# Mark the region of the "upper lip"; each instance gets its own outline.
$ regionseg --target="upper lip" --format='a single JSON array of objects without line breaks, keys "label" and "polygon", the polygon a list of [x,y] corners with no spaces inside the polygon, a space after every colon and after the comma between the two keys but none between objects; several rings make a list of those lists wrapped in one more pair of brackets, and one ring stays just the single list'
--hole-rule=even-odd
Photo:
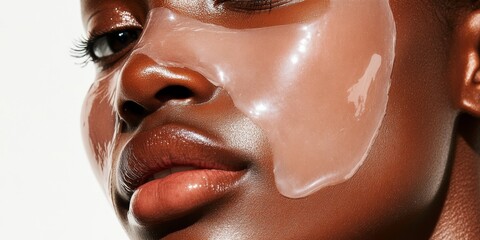
[{"label": "upper lip", "polygon": [[126,145],[122,151],[119,164],[117,170],[117,181],[119,194],[123,199],[128,201],[137,188],[151,179],[155,174],[167,169],[178,167],[190,167],[202,169],[213,169],[229,171],[239,171],[246,168],[246,164],[242,157],[234,151],[223,146],[216,141],[199,132],[189,128],[175,125],[162,126],[146,131],[142,131],[136,134]]}]

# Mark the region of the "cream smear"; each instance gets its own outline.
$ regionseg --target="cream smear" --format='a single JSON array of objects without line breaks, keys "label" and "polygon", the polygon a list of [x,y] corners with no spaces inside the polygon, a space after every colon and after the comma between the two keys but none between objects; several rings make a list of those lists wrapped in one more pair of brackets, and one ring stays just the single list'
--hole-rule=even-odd
[{"label": "cream smear", "polygon": [[[135,52],[146,55],[161,66],[188,68],[201,74],[214,84],[225,89],[230,95],[236,107],[265,131],[272,147],[275,179],[279,192],[287,197],[298,198],[306,196],[326,186],[338,184],[352,177],[365,160],[372,145],[385,115],[393,63],[396,32],[392,13],[387,0],[333,0],[318,16],[306,22],[250,29],[233,29],[206,23],[180,15],[163,8],[153,9]],[[156,40],[147,42],[143,39]]]}]

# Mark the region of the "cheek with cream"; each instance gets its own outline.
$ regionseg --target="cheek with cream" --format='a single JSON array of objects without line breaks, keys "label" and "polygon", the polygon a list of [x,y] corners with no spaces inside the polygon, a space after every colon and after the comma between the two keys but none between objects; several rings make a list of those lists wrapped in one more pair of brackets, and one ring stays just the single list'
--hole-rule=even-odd
[{"label": "cheek with cream", "polygon": [[337,184],[349,179],[363,163],[376,136],[386,111],[391,72],[394,58],[395,32],[394,22],[389,4],[387,0],[361,1],[348,0],[344,1],[330,1],[328,9],[306,22],[250,29],[232,29],[205,23],[175,13],[162,7],[151,11],[147,25],[134,53],[146,55],[161,66],[189,68],[203,75],[213,83],[226,89],[239,109],[265,131],[271,144],[274,158],[274,174],[277,187],[282,195],[293,198],[304,197],[326,186]]}]

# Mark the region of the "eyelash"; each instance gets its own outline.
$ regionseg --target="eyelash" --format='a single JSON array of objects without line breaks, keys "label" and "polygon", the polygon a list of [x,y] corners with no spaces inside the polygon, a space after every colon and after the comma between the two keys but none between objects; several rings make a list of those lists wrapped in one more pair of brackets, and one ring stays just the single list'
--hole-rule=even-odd
[{"label": "eyelash", "polygon": [[89,43],[92,41],[84,37],[80,37],[80,39],[74,41],[73,45],[70,52],[71,52],[71,56],[78,59],[82,59],[81,60],[78,64],[82,66],[82,67],[87,65],[90,61],[95,62],[93,61],[90,49],[91,44]]},{"label": "eyelash", "polygon": [[[84,66],[91,62],[97,63],[105,59],[111,58],[110,56],[114,56],[118,53],[121,52],[136,41],[141,33],[141,29],[120,29],[107,32],[101,32],[91,33],[89,38],[82,37],[74,43],[71,49],[71,53],[72,57],[82,59],[81,65]],[[97,56],[95,52],[97,47],[102,47],[97,44],[103,43],[99,41],[103,39],[110,49],[113,47],[109,45],[112,43],[107,41],[112,40],[120,40],[118,39],[113,39],[120,36],[120,34],[136,38],[127,43],[120,49],[112,51],[109,56],[102,57],[103,56]],[[110,64],[105,63],[105,67]]]}]

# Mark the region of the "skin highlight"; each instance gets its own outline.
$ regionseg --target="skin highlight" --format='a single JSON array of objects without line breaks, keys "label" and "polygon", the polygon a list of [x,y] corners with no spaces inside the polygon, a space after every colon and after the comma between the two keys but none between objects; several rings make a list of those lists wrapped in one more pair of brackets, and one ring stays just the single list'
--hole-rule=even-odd
[{"label": "skin highlight", "polygon": [[[478,43],[480,39],[480,15],[470,3],[446,8],[446,2],[403,0],[390,2],[397,27],[396,56],[386,115],[378,136],[365,163],[350,181],[321,190],[303,199],[288,199],[278,193],[273,178],[272,157],[268,142],[262,130],[235,108],[227,92],[212,85],[199,74],[188,69],[169,69],[183,78],[172,78],[159,71],[153,73],[147,69],[156,69],[156,63],[141,55],[130,55],[134,44],[98,62],[97,78],[87,96],[83,111],[83,122],[85,143],[94,170],[114,206],[118,216],[132,239],[215,239],[226,237],[237,239],[379,239],[474,239],[480,237],[480,123],[480,86],[474,79],[479,70]],[[161,133],[185,139],[199,156],[208,150],[197,145],[219,146],[239,161],[233,169],[243,171],[241,179],[222,191],[212,193],[220,196],[203,203],[185,202],[195,206],[190,209],[165,207],[168,212],[150,219],[130,219],[132,204],[122,197],[117,179],[121,176],[121,162],[129,161],[122,151],[129,146],[137,131],[142,132],[163,128]],[[217,24],[231,28],[246,28],[275,25],[287,21],[299,21],[325,7],[328,1],[305,1],[300,4],[273,9],[269,12],[252,13],[212,7],[211,1],[204,0],[190,1],[144,1],[84,0],[81,7],[87,32],[107,32],[113,29],[140,29],[146,22],[149,10],[156,7],[164,7],[207,23]],[[162,96],[163,102],[154,97],[172,83],[190,91],[187,97],[171,90]],[[186,146],[170,139],[171,146],[168,151],[182,152]],[[125,108],[125,103],[130,101],[141,103],[142,109],[133,107]],[[191,135],[197,133],[207,138],[204,143]],[[121,69],[121,76],[113,75],[114,69]]]}]

